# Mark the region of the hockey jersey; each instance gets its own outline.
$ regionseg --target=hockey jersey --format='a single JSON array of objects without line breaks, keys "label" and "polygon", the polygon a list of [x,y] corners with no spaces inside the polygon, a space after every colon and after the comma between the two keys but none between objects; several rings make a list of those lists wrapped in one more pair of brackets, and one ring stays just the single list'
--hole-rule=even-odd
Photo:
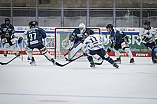
[{"label": "hockey jersey", "polygon": [[1,39],[6,38],[10,40],[11,40],[12,37],[11,37],[14,33],[15,32],[13,24],[12,26],[10,23],[8,27],[6,24],[1,24],[1,28],[2,34]]},{"label": "hockey jersey", "polygon": [[[150,30],[142,29],[140,31],[139,36],[143,43],[151,43],[155,42],[155,41],[157,38],[157,32],[156,31],[152,26]],[[148,38],[148,41],[144,41],[145,36],[146,37]]]},{"label": "hockey jersey", "polygon": [[72,41],[78,42],[76,41],[81,41],[81,40],[86,38],[87,32],[88,31],[91,29],[87,28],[83,31],[81,32],[79,28],[77,28],[70,34],[69,39],[70,41],[70,37],[71,38],[75,39]]},{"label": "hockey jersey", "polygon": [[46,32],[41,28],[37,27],[33,27],[28,31],[27,32],[27,37],[28,47],[33,48],[34,48],[42,44],[43,43],[42,39],[46,38]]},{"label": "hockey jersey", "polygon": [[95,51],[93,50],[98,50],[104,47],[104,45],[108,44],[107,43],[107,39],[102,35],[92,35],[88,36],[84,41],[83,48],[83,50],[85,54],[88,50]]},{"label": "hockey jersey", "polygon": [[123,34],[119,33],[121,32],[115,29],[112,29],[111,34],[110,32],[111,42],[112,46],[114,43],[117,44],[115,43],[120,44],[121,43],[122,35]]}]

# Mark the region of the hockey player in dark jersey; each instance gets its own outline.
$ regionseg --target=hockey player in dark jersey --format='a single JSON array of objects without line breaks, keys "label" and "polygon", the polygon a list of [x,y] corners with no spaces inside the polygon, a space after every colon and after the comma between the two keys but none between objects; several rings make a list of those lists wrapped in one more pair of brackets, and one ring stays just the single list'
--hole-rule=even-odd
[{"label": "hockey player in dark jersey", "polygon": [[4,24],[1,24],[1,37],[4,47],[4,54],[5,58],[7,55],[6,51],[10,44],[11,48],[12,46],[13,51],[15,54],[16,56],[17,54],[17,50],[15,44],[16,46],[15,42],[15,38],[14,31],[15,33],[14,27],[11,23],[10,25],[10,20],[11,19],[7,18],[6,17],[5,22]]},{"label": "hockey player in dark jersey", "polygon": [[87,36],[87,31],[91,30],[90,29],[85,27],[86,26],[82,23],[80,23],[79,26],[79,28],[77,28],[70,34],[69,39],[71,42],[75,42],[74,43],[73,47],[70,47],[68,52],[66,52],[68,53],[64,55],[66,60],[71,60],[77,53],[77,52],[81,50],[82,46],[82,45],[84,41]]},{"label": "hockey player in dark jersey", "polygon": [[35,62],[35,60],[33,56],[32,57],[32,52],[34,48],[36,48],[41,52],[42,52],[47,59],[55,64],[55,62],[51,55],[49,54],[46,48],[43,44],[43,43],[42,39],[46,38],[46,33],[42,28],[36,27],[38,26],[38,22],[34,21],[32,21],[29,23],[30,29],[31,30],[27,31],[27,40],[28,44],[27,49],[27,53],[29,57],[31,60],[30,64],[32,65],[36,65]]},{"label": "hockey player in dark jersey", "polygon": [[116,58],[115,62],[120,63],[121,63],[121,59],[119,49],[123,48],[122,49],[127,53],[130,58],[130,63],[134,63],[135,62],[131,51],[128,44],[128,39],[125,33],[124,32],[120,33],[121,32],[115,29],[113,29],[113,25],[112,24],[108,24],[106,27],[108,32],[110,33],[111,42],[111,46],[108,48],[108,52],[110,52],[112,48],[114,48],[112,49],[116,52],[115,53],[117,60]]}]

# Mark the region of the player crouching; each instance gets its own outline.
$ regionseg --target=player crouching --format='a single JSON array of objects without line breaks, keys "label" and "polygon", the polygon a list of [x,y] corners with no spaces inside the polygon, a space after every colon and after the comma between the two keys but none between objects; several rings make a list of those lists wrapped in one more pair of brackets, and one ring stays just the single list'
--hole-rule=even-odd
[{"label": "player crouching", "polygon": [[105,38],[101,35],[94,35],[94,31],[92,30],[90,30],[86,33],[89,35],[85,40],[83,46],[83,51],[85,55],[86,55],[88,60],[90,63],[90,67],[93,67],[94,69],[95,65],[93,59],[93,57],[91,56],[95,55],[99,55],[102,59],[107,61],[115,67],[118,68],[119,66],[115,63],[114,62],[112,58],[110,58],[110,57],[107,53],[103,48],[103,45],[106,44],[107,44],[107,39]]}]

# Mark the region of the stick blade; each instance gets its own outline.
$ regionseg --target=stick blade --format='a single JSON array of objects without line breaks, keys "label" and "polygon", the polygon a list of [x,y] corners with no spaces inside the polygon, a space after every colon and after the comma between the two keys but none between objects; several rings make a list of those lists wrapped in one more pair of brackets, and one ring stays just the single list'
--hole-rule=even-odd
[{"label": "stick blade", "polygon": [[0,62],[1,65],[6,65],[8,63],[4,63]]}]

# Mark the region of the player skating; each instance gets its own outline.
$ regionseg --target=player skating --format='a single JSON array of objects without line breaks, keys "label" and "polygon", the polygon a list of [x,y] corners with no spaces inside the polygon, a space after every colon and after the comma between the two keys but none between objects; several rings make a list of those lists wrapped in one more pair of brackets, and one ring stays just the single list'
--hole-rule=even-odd
[{"label": "player skating", "polygon": [[89,30],[87,33],[89,36],[84,40],[83,49],[84,54],[87,56],[88,60],[90,63],[90,67],[95,67],[94,60],[93,62],[93,57],[91,56],[95,55],[99,55],[102,59],[107,61],[115,67],[118,68],[119,66],[115,63],[114,62],[112,58],[110,58],[110,57],[107,53],[103,48],[104,44],[107,44],[107,39],[105,38],[101,35],[94,35],[94,31],[93,30]]},{"label": "player skating", "polygon": [[153,63],[157,63],[157,49],[156,49],[157,35],[156,30],[152,27],[150,25],[150,21],[146,20],[145,22],[144,20],[144,29],[141,30],[139,36],[140,34],[140,37],[143,43],[148,49],[152,51],[152,61]]},{"label": "player skating", "polygon": [[34,48],[36,48],[41,52],[43,53],[41,54],[45,54],[44,55],[48,60],[53,62],[55,65],[55,61],[54,60],[48,52],[46,48],[43,44],[43,43],[42,39],[46,38],[46,33],[42,28],[36,27],[38,24],[36,21],[32,21],[29,23],[30,29],[31,30],[27,31],[27,37],[28,41],[27,39],[28,44],[27,49],[27,53],[29,57],[31,60],[30,64],[33,65],[35,65],[35,60],[33,56],[32,57],[32,52]]},{"label": "player skating", "polygon": [[67,54],[64,55],[66,60],[71,60],[82,47],[82,44],[85,39],[87,36],[87,31],[91,30],[90,29],[85,27],[86,26],[82,23],[80,23],[79,26],[79,28],[77,28],[70,34],[69,39],[71,42],[74,42],[74,44],[72,48],[71,46]]},{"label": "player skating", "polygon": [[10,25],[10,20],[11,19],[7,18],[6,17],[5,22],[4,24],[1,24],[1,30],[2,34],[1,32],[1,38],[4,46],[3,50],[4,52],[4,56],[7,57],[7,52],[6,54],[7,49],[9,46],[9,44],[12,48],[15,55],[17,55],[17,51],[15,42],[15,38],[14,31],[15,33],[14,28],[14,27],[11,23]]},{"label": "player skating", "polygon": [[130,63],[134,63],[135,62],[131,51],[128,44],[128,39],[125,33],[124,32],[120,33],[121,32],[115,29],[113,29],[113,25],[112,24],[108,24],[106,27],[108,32],[110,33],[111,46],[106,50],[109,52],[111,52],[112,47],[113,49],[113,50],[115,53],[116,58],[115,62],[117,63],[121,63],[121,59],[119,49],[123,48],[122,49],[127,53],[130,58]]}]

